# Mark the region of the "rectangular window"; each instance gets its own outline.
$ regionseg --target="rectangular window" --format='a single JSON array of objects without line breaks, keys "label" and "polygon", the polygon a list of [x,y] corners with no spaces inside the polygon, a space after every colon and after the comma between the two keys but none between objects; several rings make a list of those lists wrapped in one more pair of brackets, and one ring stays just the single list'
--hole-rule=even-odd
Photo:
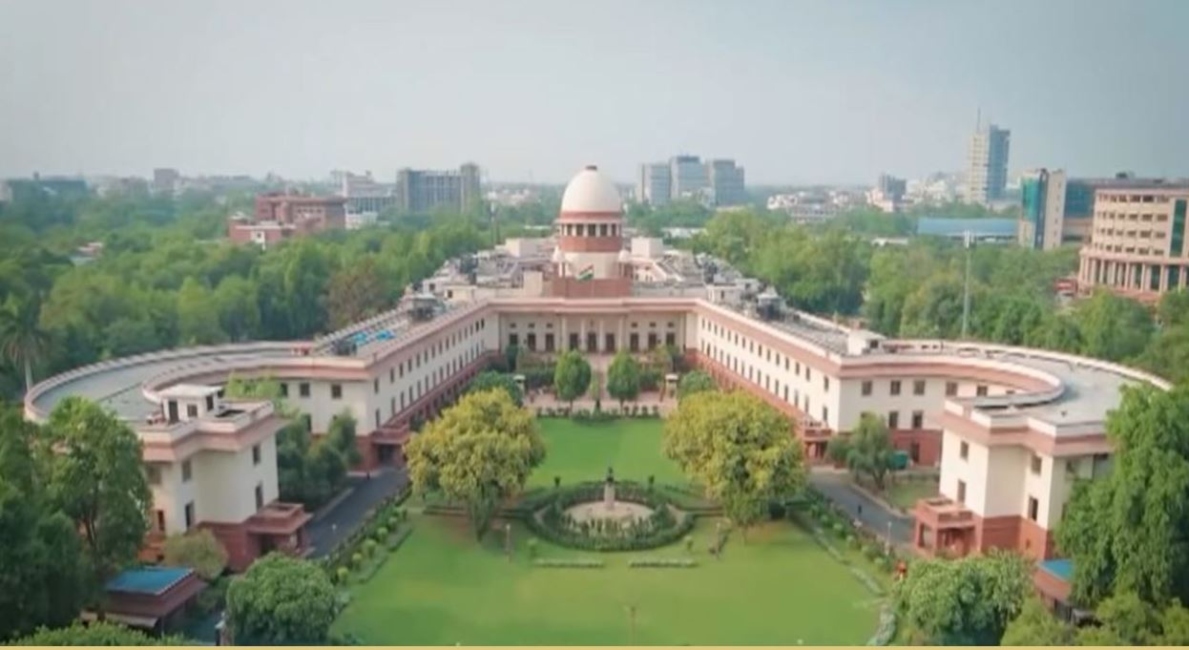
[{"label": "rectangular window", "polygon": [[[828,423],[829,417],[829,412],[828,407],[822,406],[822,423]],[[808,399],[807,401],[807,408],[808,406]]]},{"label": "rectangular window", "polygon": [[146,481],[150,486],[160,485],[162,477],[161,474],[161,470],[159,466],[151,464],[147,464],[145,467]]},{"label": "rectangular window", "polygon": [[987,396],[988,392],[988,387],[985,385],[978,385],[976,388],[976,396],[983,397]]},{"label": "rectangular window", "polygon": [[890,394],[893,396],[897,396],[901,394],[901,380],[892,380],[890,384]]},{"label": "rectangular window", "polygon": [[162,510],[155,510],[155,531],[158,532],[164,533],[166,527],[165,512]]},{"label": "rectangular window", "polygon": [[861,396],[871,396],[873,389],[873,382],[869,380],[865,380],[861,382]]},{"label": "rectangular window", "polygon": [[1038,520],[1039,503],[1036,498],[1030,496],[1028,499],[1028,519],[1034,522]]},{"label": "rectangular window", "polygon": [[186,530],[190,530],[195,523],[195,513],[194,502],[193,501],[186,503],[184,509],[184,524]]},{"label": "rectangular window", "polygon": [[1042,458],[1034,453],[1031,457],[1030,466],[1031,473],[1037,475],[1041,474],[1043,463]]},{"label": "rectangular window", "polygon": [[189,482],[192,477],[192,464],[190,460],[184,460],[182,463],[182,482]]},{"label": "rectangular window", "polygon": [[258,511],[264,508],[264,492],[262,484],[258,483],[255,488],[255,498],[256,508]]},{"label": "rectangular window", "polygon": [[289,387],[287,383],[281,382],[279,385],[279,390],[281,398],[289,398]]},{"label": "rectangular window", "polygon": [[342,388],[341,384],[331,384],[330,388],[331,398],[337,400],[342,398]]},{"label": "rectangular window", "polygon": [[914,395],[919,396],[925,395],[926,389],[926,380],[914,380],[913,387],[913,391]]},{"label": "rectangular window", "polygon": [[261,448],[259,444],[252,446],[252,461],[254,466],[260,464],[262,455]]},{"label": "rectangular window", "polygon": [[958,382],[946,382],[946,388],[945,393],[947,397],[955,397],[958,393]]},{"label": "rectangular window", "polygon": [[378,378],[375,378],[373,381],[374,394],[378,394],[379,392],[379,383],[380,383]]},{"label": "rectangular window", "polygon": [[186,409],[188,418],[196,418],[198,415],[198,410],[197,405],[193,404],[187,404]]},{"label": "rectangular window", "polygon": [[823,390],[828,393],[830,386],[830,380],[828,376],[823,376]]},{"label": "rectangular window", "polygon": [[899,428],[899,413],[896,411],[888,412],[887,421],[888,428],[894,430]]},{"label": "rectangular window", "polygon": [[303,398],[308,398],[310,395],[310,384],[306,382],[299,383],[299,396]]},{"label": "rectangular window", "polygon": [[956,501],[961,504],[965,505],[966,493],[966,482],[959,480],[957,484],[957,490]]},{"label": "rectangular window", "polygon": [[966,460],[968,457],[969,450],[969,446],[967,442],[963,441],[960,443],[959,454],[961,459]]},{"label": "rectangular window", "polygon": [[919,430],[924,428],[923,423],[923,411],[913,411],[912,416],[912,428],[915,430]]}]

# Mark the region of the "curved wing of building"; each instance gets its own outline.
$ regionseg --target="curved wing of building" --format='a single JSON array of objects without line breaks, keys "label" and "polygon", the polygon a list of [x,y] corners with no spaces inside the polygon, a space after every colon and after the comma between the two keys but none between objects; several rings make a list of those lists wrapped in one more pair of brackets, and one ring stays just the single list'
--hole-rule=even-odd
[{"label": "curved wing of building", "polygon": [[312,432],[325,432],[333,415],[349,409],[359,423],[358,443],[367,467],[398,461],[414,420],[428,418],[457,397],[468,381],[511,345],[544,354],[575,348],[597,355],[674,345],[724,384],[751,391],[787,414],[810,459],[822,461],[829,438],[852,429],[865,411],[886,420],[897,445],[921,465],[940,465],[942,497],[918,503],[915,544],[926,553],[944,548],[962,552],[1009,546],[1045,559],[1054,553],[1051,536],[1071,487],[1070,476],[1090,477],[1104,470],[1110,453],[1104,422],[1124,386],[1145,383],[1168,387],[1162,380],[1115,364],[1035,349],[933,340],[892,340],[785,307],[776,295],[715,259],[667,249],[656,239],[625,240],[615,186],[594,168],[586,168],[568,186],[554,238],[515,241],[467,260],[451,261],[425,283],[428,293],[407,296],[396,309],[311,342],[244,344],[166,351],[100,363],[53,377],[33,387],[24,400],[27,417],[40,421],[64,397],[77,394],[97,401],[131,423],[145,442],[160,534],[174,533],[199,524],[217,530],[240,565],[279,541],[298,545],[306,514],[277,502],[275,436],[282,423],[268,402],[225,400],[220,387],[231,376],[276,378],[287,402],[308,416]]}]

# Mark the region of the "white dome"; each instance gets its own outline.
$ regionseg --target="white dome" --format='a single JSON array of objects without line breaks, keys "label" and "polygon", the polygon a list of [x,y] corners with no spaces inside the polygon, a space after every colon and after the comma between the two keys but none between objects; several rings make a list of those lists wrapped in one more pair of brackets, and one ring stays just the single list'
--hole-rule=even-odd
[{"label": "white dome", "polygon": [[621,198],[613,182],[592,165],[579,172],[568,184],[562,198],[561,213],[619,213],[623,210]]},{"label": "white dome", "polygon": [[619,254],[618,261],[624,264],[631,263],[632,259],[630,252],[626,249],[622,249]]}]

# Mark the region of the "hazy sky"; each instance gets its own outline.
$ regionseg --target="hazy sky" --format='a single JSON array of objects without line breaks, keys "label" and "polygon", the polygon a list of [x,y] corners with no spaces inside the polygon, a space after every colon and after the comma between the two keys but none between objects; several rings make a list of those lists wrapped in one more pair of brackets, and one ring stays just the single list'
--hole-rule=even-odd
[{"label": "hazy sky", "polygon": [[320,178],[332,169],[370,170],[387,180],[402,166],[440,168],[475,159],[497,180],[561,181],[591,161],[622,182],[634,179],[638,164],[683,152],[736,159],[747,168],[748,182],[870,181],[882,170],[908,176],[962,168],[977,111],[1012,130],[1011,168],[1063,167],[1077,174],[1106,174],[1122,169],[1157,175],[1189,175],[1189,0],[303,0],[0,0],[0,176],[41,173],[148,174],[153,166],[176,166],[186,173],[274,173]]}]

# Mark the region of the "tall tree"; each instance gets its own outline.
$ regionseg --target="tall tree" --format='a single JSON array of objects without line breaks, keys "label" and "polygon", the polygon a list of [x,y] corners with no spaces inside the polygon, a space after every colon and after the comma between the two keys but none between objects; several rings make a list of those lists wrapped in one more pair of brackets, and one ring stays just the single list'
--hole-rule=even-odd
[{"label": "tall tree", "polygon": [[349,409],[345,409],[333,417],[328,428],[327,440],[342,456],[347,466],[352,467],[359,464],[362,459],[356,441],[357,423]]},{"label": "tall tree", "polygon": [[544,460],[545,448],[532,415],[525,409],[516,405],[506,391],[493,389],[466,395],[454,406],[448,409],[410,442],[407,449],[409,476],[415,490],[422,494],[438,494],[466,506],[477,538],[482,538],[501,502],[522,490],[532,470]]},{"label": "tall tree", "polygon": [[683,375],[678,382],[677,389],[677,396],[680,401],[696,393],[717,390],[717,384],[713,378],[706,372],[700,370],[696,370]]},{"label": "tall tree", "polygon": [[1180,385],[1168,391],[1149,386],[1124,388],[1120,406],[1107,416],[1106,431],[1114,449],[1111,471],[1104,477],[1077,484],[1056,532],[1057,544],[1074,563],[1073,596],[1080,604],[1092,606],[1115,593],[1132,591],[1145,602],[1163,606],[1174,598],[1189,602],[1189,386]]},{"label": "tall tree", "polygon": [[32,452],[32,445],[40,434],[37,425],[26,422],[17,408],[1,408],[0,413],[0,539],[5,540],[0,546],[0,643],[14,636],[26,634],[43,625],[56,626],[65,625],[76,618],[90,583],[81,562],[82,550],[78,534],[66,516],[52,508]]},{"label": "tall tree", "polygon": [[40,327],[39,318],[40,314],[38,301],[30,299],[22,300],[14,297],[6,304],[0,306],[0,354],[15,366],[23,368],[25,391],[29,390],[33,383],[33,369],[49,349],[49,334]]},{"label": "tall tree", "polygon": [[230,583],[227,594],[227,620],[235,645],[321,645],[328,641],[332,624],[337,613],[337,594],[327,574],[318,564],[276,553],[272,553],[252,564],[244,575]]},{"label": "tall tree", "polygon": [[783,415],[756,397],[744,392],[701,392],[682,400],[675,413],[666,420],[664,427],[664,451],[691,479],[705,486],[707,496],[721,502],[725,514],[744,532],[766,512],[770,501],[791,496],[803,486],[805,477],[801,448],[791,435],[790,423]]},{"label": "tall tree", "polygon": [[554,387],[557,398],[571,403],[586,392],[590,385],[591,379],[591,365],[578,350],[569,350],[560,356],[555,367],[554,382]]},{"label": "tall tree", "polygon": [[95,403],[78,397],[68,397],[58,404],[51,413],[46,428],[48,439],[49,487],[54,502],[75,524],[81,533],[94,588],[98,589],[110,577],[134,561],[149,527],[147,513],[152,500],[144,469],[141,442],[135,433],[124,423]]},{"label": "tall tree", "polygon": [[372,316],[386,308],[392,301],[392,290],[374,258],[366,257],[359,261],[348,265],[333,274],[330,278],[326,288],[326,301],[331,329],[337,329]]},{"label": "tall tree", "polygon": [[177,293],[177,318],[180,340],[187,344],[213,344],[223,342],[228,338],[219,323],[219,314],[216,310],[212,292],[199,281],[191,277],[186,279]]},{"label": "tall tree", "polygon": [[864,412],[855,430],[845,437],[836,437],[829,442],[828,452],[831,459],[844,465],[855,475],[864,475],[870,478],[877,489],[884,490],[887,474],[894,468],[895,448],[892,443],[888,428],[880,417],[872,413]]},{"label": "tall tree", "polygon": [[621,349],[614,357],[607,371],[607,390],[611,397],[617,399],[622,407],[626,401],[635,400],[639,394],[641,386],[641,368],[639,362],[631,355]]},{"label": "tall tree", "polygon": [[1028,559],[1016,554],[993,552],[984,556],[973,556],[955,560],[933,559],[914,563],[905,578],[897,584],[895,597],[901,620],[908,630],[913,643],[931,645],[995,645],[999,643],[1009,623],[1018,616],[1033,589],[1031,580],[1032,564]]}]

